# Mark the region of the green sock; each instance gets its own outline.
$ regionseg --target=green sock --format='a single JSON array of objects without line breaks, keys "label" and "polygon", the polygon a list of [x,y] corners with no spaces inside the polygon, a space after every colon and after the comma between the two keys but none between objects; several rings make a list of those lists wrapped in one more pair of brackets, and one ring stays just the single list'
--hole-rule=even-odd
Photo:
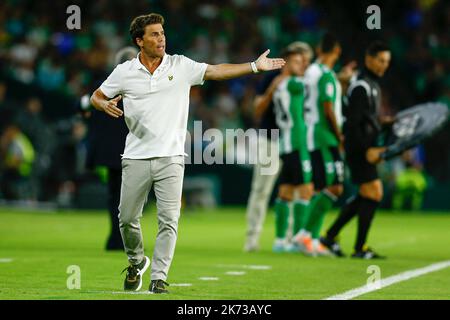
[{"label": "green sock", "polygon": [[313,198],[310,205],[310,215],[306,225],[305,229],[311,233],[313,239],[318,239],[320,235],[320,231],[324,220],[325,214],[332,208],[334,203],[336,200],[327,192],[322,191]]},{"label": "green sock", "polygon": [[287,229],[288,229],[289,209],[289,204],[288,202],[281,199],[277,198],[275,202],[275,215],[276,221],[275,219],[276,233],[276,238],[282,239],[286,237]]},{"label": "green sock", "polygon": [[301,229],[305,228],[305,226],[308,216],[308,210],[310,206],[310,202],[305,200],[298,200],[294,202],[293,210],[294,216],[293,235],[296,235]]}]

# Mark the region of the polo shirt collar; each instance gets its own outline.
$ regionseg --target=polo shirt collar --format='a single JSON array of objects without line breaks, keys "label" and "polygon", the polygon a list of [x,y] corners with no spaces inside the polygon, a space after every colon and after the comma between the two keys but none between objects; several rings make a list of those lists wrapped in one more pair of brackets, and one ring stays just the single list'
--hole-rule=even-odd
[{"label": "polo shirt collar", "polygon": [[[148,71],[146,67],[141,63],[139,58],[141,53],[142,52],[139,52],[136,57],[135,64],[134,62],[134,67],[137,69],[142,69]],[[162,61],[161,63],[155,71],[159,69],[163,69],[166,63],[167,63],[168,57],[167,58],[168,54],[166,53],[165,53],[162,59]]]}]

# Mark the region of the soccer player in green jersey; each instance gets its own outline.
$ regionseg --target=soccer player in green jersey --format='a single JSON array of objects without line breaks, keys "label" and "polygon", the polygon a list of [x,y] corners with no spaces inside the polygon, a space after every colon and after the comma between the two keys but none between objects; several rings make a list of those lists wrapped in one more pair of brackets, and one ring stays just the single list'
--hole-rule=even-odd
[{"label": "soccer player in green jersey", "polygon": [[305,73],[305,81],[307,92],[305,104],[307,123],[307,142],[311,157],[314,185],[316,193],[311,202],[308,215],[304,224],[300,226],[301,230],[294,236],[294,243],[299,246],[301,250],[308,255],[329,255],[328,251],[319,241],[320,232],[325,214],[333,205],[343,191],[343,172],[344,166],[340,153],[343,141],[341,130],[342,119],[341,104],[341,86],[333,68],[341,53],[341,46],[334,36],[328,33],[322,38],[318,48],[318,59],[308,67]]},{"label": "soccer player in green jersey", "polygon": [[312,171],[309,154],[306,142],[306,125],[304,119],[303,103],[305,94],[305,90],[302,77],[312,57],[312,50],[306,43],[295,42],[288,46],[283,55],[286,63],[277,80],[277,86],[273,95],[273,99],[276,123],[280,131],[279,144],[280,157],[283,163],[280,175],[280,184],[275,205],[276,223],[276,237],[273,247],[273,251],[282,252],[290,249],[287,234],[289,223],[290,210],[293,206],[294,219],[293,228],[294,235],[299,231],[307,212],[309,201],[313,194]]}]

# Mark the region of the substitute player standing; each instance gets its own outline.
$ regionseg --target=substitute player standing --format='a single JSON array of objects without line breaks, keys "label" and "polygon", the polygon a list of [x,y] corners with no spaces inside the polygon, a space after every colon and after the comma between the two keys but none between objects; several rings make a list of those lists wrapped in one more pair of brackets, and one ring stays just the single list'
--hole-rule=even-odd
[{"label": "substitute player standing", "polygon": [[383,258],[365,245],[370,226],[377,208],[383,197],[383,190],[382,183],[378,176],[376,165],[381,160],[380,155],[386,148],[376,147],[378,134],[381,130],[381,126],[391,124],[393,120],[388,118],[380,119],[379,112],[381,101],[381,92],[378,82],[389,66],[391,55],[388,47],[384,43],[376,41],[370,44],[367,49],[365,56],[365,66],[359,75],[351,84],[347,92],[348,104],[344,110],[346,120],[344,125],[346,161],[350,170],[352,182],[358,185],[358,194],[348,200],[337,219],[327,232],[325,237],[321,239],[322,243],[338,256],[344,256],[335,239],[341,230],[354,216],[358,214],[358,228],[353,257],[358,258],[370,259]]},{"label": "substitute player standing", "polygon": [[[125,290],[139,290],[142,285],[142,276],[151,263],[145,255],[140,223],[143,208],[153,184],[157,202],[158,232],[155,245],[151,270],[151,281],[149,289],[151,293],[168,293],[166,280],[173,257],[177,236],[178,221],[180,214],[182,186],[184,169],[184,147],[187,125],[190,86],[203,84],[205,80],[225,80],[260,71],[279,69],[284,65],[284,59],[267,59],[268,49],[253,63],[209,65],[205,63],[198,63],[182,55],[170,55],[165,53],[166,41],[163,27],[165,18],[158,14],[153,13],[136,17],[131,24],[130,29],[131,38],[140,51],[135,59],[118,65],[100,87],[92,94],[91,101],[96,108],[116,118],[124,115],[129,131],[122,160],[122,182],[119,215],[121,234],[130,265],[127,269],[124,285]],[[124,112],[116,107],[117,103],[123,96]]]},{"label": "substitute player standing", "polygon": [[277,125],[280,130],[279,147],[280,157],[283,163],[280,176],[278,196],[275,202],[275,215],[276,237],[273,247],[273,252],[283,252],[289,249],[287,235],[291,207],[293,207],[293,234],[297,233],[307,212],[310,200],[313,194],[312,173],[311,163],[306,141],[306,126],[304,118],[304,107],[305,87],[302,78],[312,56],[312,51],[308,44],[300,42],[288,47],[282,55],[286,62],[279,77],[281,80],[277,86],[273,96]]},{"label": "substitute player standing", "polygon": [[[278,145],[279,141],[275,139],[271,139],[271,135],[260,135],[258,138],[258,151],[259,153],[258,162],[254,165],[251,189],[246,212],[247,222],[247,235],[244,250],[248,252],[259,250],[259,238],[265,218],[268,204],[275,182],[279,174],[282,163],[279,158]],[[311,61],[313,53],[309,45],[303,42],[296,41],[288,45],[284,50],[284,54],[283,58],[287,60],[285,65],[280,72],[273,72],[268,74],[263,80],[257,90],[258,94],[255,98],[254,106],[255,106],[254,116],[256,121],[259,122],[259,129],[264,129],[268,131],[275,129],[280,130],[276,120],[281,117],[275,117],[277,113],[274,106],[274,94],[281,82],[291,75],[304,73],[304,69]],[[269,167],[275,167],[279,169],[271,175],[263,170]],[[282,234],[286,233],[283,226],[280,230]],[[291,56],[296,58],[289,59]]]},{"label": "substitute player standing", "polygon": [[341,47],[337,39],[332,34],[327,33],[322,38],[318,48],[318,59],[306,70],[305,79],[307,90],[307,96],[305,103],[308,130],[307,135],[308,147],[311,153],[311,159],[313,170],[313,177],[314,187],[317,192],[311,202],[307,218],[294,238],[294,242],[308,255],[325,255],[330,252],[319,243],[320,231],[326,212],[331,209],[334,203],[342,193],[343,171],[343,164],[339,150],[343,141],[340,128],[342,123],[341,102],[341,88],[339,80],[333,70],[334,66],[341,54]]}]

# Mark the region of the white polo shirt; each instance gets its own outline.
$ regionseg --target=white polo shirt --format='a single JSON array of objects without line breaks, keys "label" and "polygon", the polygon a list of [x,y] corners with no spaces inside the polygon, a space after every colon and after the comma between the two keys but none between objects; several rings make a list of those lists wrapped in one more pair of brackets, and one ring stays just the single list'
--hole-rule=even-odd
[{"label": "white polo shirt", "polygon": [[137,57],[118,65],[99,88],[107,97],[112,98],[121,93],[123,98],[125,121],[129,130],[126,140],[125,148],[122,158],[133,159],[142,159],[181,155],[185,155],[184,148],[187,126],[190,86],[203,84],[207,64],[196,62],[182,55],[173,55],[165,54],[160,65],[152,75],[142,64],[139,59],[140,52]]}]

